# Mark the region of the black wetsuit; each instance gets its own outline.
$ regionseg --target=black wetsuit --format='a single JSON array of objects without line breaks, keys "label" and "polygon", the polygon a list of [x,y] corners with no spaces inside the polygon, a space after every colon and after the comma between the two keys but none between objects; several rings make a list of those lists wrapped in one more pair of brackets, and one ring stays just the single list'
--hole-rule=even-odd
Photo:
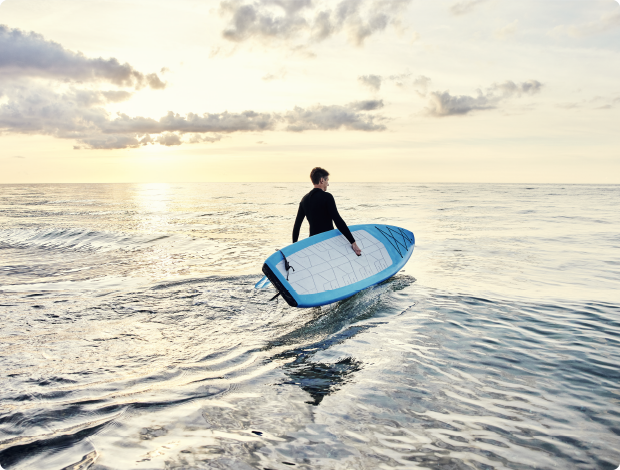
[{"label": "black wetsuit", "polygon": [[310,227],[310,236],[316,235],[334,229],[332,221],[352,245],[355,240],[346,224],[339,214],[337,210],[334,198],[330,193],[326,192],[319,188],[315,188],[304,196],[300,203],[293,231],[293,243],[297,242],[301,226],[305,217],[307,217]]}]

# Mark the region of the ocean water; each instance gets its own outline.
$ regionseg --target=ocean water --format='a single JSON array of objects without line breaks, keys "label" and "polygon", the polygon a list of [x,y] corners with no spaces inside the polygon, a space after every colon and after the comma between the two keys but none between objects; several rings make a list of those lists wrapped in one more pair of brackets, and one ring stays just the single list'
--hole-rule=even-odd
[{"label": "ocean water", "polygon": [[1,185],[0,195],[0,465],[5,469],[85,470],[164,469],[616,469],[620,464],[620,201],[620,185],[347,184],[334,182],[330,188],[348,224],[378,222],[406,227],[416,234],[416,247],[410,262],[396,277],[342,302],[316,309],[293,309],[281,300],[270,302],[274,290],[254,290],[264,258],[289,243],[298,201],[310,188],[303,184]]}]

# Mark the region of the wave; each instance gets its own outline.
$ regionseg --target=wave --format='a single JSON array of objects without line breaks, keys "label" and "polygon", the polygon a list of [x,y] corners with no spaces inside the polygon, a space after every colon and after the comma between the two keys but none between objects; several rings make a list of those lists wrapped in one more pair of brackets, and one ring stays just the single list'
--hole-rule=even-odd
[{"label": "wave", "polygon": [[0,248],[35,248],[65,251],[80,251],[87,252],[115,250],[119,249],[130,250],[143,248],[173,237],[173,235],[157,233],[151,234],[131,234],[92,230],[81,228],[70,228],[28,229],[20,228],[16,229],[0,230]]}]

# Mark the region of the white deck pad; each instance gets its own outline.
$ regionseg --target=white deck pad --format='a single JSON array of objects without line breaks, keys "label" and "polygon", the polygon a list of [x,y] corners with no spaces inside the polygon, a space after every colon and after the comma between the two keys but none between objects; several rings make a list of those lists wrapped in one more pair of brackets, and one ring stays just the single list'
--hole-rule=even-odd
[{"label": "white deck pad", "polygon": [[[393,264],[389,254],[385,247],[381,242],[364,230],[353,231],[354,238],[362,251],[362,256],[358,257],[352,249],[347,239],[342,235],[314,244],[286,257],[293,269],[289,270],[289,282],[298,294],[303,295],[316,294],[350,285],[379,273]],[[277,264],[277,268],[285,279],[287,274],[285,269],[284,260]]]}]

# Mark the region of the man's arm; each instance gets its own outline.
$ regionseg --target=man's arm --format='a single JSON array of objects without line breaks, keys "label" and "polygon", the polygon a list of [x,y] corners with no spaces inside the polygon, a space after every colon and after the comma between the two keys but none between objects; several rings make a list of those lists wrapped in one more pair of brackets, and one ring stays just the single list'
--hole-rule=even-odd
[{"label": "man's arm", "polygon": [[[356,249],[357,247],[356,242],[350,231],[348,227],[344,221],[339,214],[333,197],[331,194],[327,193],[329,196],[328,208],[330,216],[335,223],[337,227],[340,231],[347,239],[352,245],[355,244]],[[357,250],[353,249],[355,250],[357,254]]]},{"label": "man's arm", "polygon": [[305,212],[303,208],[301,203],[300,203],[298,211],[294,225],[292,237],[293,243],[297,242],[299,238],[300,229],[303,221],[305,217]]}]

